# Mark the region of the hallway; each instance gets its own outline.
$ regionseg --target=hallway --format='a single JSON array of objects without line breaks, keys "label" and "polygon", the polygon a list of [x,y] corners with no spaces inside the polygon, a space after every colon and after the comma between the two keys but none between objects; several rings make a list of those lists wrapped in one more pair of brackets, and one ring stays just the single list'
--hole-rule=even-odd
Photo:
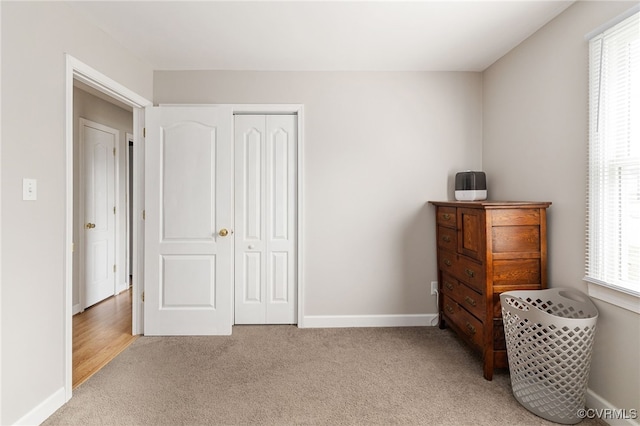
[{"label": "hallway", "polygon": [[138,337],[131,334],[131,327],[132,291],[130,289],[119,294],[109,298],[89,308],[82,313],[73,316],[73,389],[77,387],[108,363],[133,342]]}]

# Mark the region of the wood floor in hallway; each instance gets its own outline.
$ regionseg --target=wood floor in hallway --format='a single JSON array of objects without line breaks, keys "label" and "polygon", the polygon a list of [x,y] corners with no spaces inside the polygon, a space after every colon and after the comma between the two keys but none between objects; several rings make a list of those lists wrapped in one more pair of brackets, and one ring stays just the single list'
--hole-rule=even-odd
[{"label": "wood floor in hallway", "polygon": [[129,290],[109,298],[89,308],[82,313],[76,314],[73,318],[73,369],[72,380],[74,389],[85,381],[113,359],[138,337],[131,334],[131,326],[132,292]]}]

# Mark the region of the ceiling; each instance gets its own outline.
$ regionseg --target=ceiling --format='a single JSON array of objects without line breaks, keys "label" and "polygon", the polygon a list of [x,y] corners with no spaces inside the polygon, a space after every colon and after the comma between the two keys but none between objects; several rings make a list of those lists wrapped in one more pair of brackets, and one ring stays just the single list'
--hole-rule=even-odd
[{"label": "ceiling", "polygon": [[307,71],[410,71],[425,70],[448,71],[482,71],[572,4],[570,0],[454,1],[389,1],[80,1],[67,3],[76,11],[157,70],[278,70]]}]

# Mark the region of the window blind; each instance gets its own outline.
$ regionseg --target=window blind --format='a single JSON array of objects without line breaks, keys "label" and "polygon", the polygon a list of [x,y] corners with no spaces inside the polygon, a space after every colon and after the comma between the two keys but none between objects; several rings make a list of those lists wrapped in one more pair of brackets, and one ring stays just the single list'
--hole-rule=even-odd
[{"label": "window blind", "polygon": [[621,22],[592,38],[589,43],[589,154],[587,200],[586,280],[594,283],[616,288],[640,296],[640,13],[636,13]]}]

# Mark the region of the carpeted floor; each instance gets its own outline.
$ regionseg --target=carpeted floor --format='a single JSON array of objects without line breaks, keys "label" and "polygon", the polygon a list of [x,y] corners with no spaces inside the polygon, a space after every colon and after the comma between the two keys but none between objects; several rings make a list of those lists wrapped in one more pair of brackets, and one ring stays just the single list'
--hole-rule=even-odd
[{"label": "carpeted floor", "polygon": [[[74,391],[73,398],[46,421],[44,425],[290,425],[382,425],[399,424],[422,425],[546,425],[553,424],[532,414],[520,405],[512,395],[508,371],[497,370],[493,382],[483,379],[480,356],[468,349],[450,330],[440,330],[436,327],[319,329],[299,329],[294,326],[235,326],[231,337],[141,337],[112,362]],[[596,420],[584,420],[581,425],[596,425]]]}]

